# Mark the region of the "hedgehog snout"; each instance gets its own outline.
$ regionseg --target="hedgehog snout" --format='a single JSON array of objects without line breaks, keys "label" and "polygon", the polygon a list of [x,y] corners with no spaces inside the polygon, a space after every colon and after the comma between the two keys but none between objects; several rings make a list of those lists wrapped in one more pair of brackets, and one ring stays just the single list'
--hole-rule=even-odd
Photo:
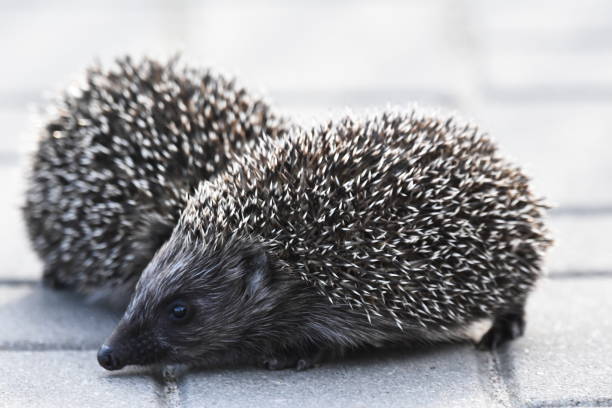
[{"label": "hedgehog snout", "polygon": [[100,365],[104,368],[111,371],[120,369],[124,367],[125,365],[117,352],[113,347],[106,344],[103,344],[100,348],[97,354],[97,358]]},{"label": "hedgehog snout", "polygon": [[118,370],[129,364],[130,346],[129,338],[126,339],[125,330],[120,324],[114,331],[109,338],[106,339],[99,349],[97,355],[98,364],[108,370]]},{"label": "hedgehog snout", "polygon": [[162,346],[156,337],[150,330],[135,330],[125,323],[120,323],[111,335],[101,346],[97,354],[97,358],[100,365],[107,370],[118,370],[128,365],[146,365],[158,362],[166,357],[168,353],[168,349]]}]

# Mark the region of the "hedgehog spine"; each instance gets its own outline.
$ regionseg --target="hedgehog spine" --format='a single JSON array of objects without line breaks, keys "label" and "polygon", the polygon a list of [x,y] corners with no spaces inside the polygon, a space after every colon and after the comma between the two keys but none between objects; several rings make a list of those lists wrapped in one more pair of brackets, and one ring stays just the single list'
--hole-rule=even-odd
[{"label": "hedgehog spine", "polygon": [[90,292],[109,287],[112,293],[121,285],[128,285],[128,295],[136,280],[155,252],[169,236],[185,204],[186,197],[200,182],[216,175],[239,150],[264,133],[274,137],[285,131],[287,122],[273,113],[266,102],[252,95],[233,80],[210,71],[183,66],[176,60],[162,63],[146,58],[136,62],[126,56],[108,70],[98,67],[89,68],[82,86],[65,93],[43,131],[33,162],[24,212],[29,234],[34,248],[45,264],[44,279],[54,286],[70,287],[79,292]]}]

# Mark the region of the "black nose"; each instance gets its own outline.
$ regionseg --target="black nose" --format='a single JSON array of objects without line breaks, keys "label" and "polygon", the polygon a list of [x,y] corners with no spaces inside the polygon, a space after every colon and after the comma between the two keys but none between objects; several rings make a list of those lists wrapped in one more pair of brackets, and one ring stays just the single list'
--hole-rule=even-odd
[{"label": "black nose", "polygon": [[100,348],[97,354],[97,358],[100,365],[104,368],[108,370],[117,370],[123,367],[119,359],[114,351],[112,347],[103,344]]}]

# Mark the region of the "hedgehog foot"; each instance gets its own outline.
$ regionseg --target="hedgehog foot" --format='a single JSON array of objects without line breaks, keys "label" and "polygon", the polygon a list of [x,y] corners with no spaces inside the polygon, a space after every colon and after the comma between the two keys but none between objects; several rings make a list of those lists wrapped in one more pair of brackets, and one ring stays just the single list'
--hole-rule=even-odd
[{"label": "hedgehog foot", "polygon": [[321,351],[315,353],[305,357],[300,358],[297,362],[296,367],[296,371],[301,371],[305,370],[319,366],[325,355],[325,353]]},{"label": "hedgehog foot", "polygon": [[271,357],[264,358],[260,365],[269,370],[279,370],[297,366],[296,365],[298,360],[297,356],[275,356]]},{"label": "hedgehog foot", "polygon": [[63,282],[58,278],[56,270],[51,268],[45,267],[43,274],[43,285],[49,288],[59,290],[71,289],[72,287],[64,282]]},{"label": "hedgehog foot", "polygon": [[268,370],[278,370],[290,368],[294,368],[299,371],[306,370],[318,366],[325,356],[325,352],[319,351],[306,356],[290,355],[283,355],[264,358],[261,365]]},{"label": "hedgehog foot", "polygon": [[478,350],[492,351],[496,349],[504,343],[517,338],[523,335],[525,326],[524,311],[522,307],[518,310],[502,314],[496,317],[491,328],[482,338],[477,345]]}]

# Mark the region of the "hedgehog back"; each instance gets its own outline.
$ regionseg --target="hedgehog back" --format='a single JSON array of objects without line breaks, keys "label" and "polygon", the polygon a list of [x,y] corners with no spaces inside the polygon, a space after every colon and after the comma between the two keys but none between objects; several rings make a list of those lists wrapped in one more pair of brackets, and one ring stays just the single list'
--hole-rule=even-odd
[{"label": "hedgehog back", "polygon": [[549,243],[542,220],[544,205],[530,192],[527,176],[499,157],[492,142],[472,126],[413,112],[409,113],[385,113],[360,120],[345,118],[308,131],[286,136],[278,140],[265,139],[244,154],[213,181],[202,183],[188,204],[179,224],[183,234],[198,234],[210,251],[214,251],[236,236],[256,240],[264,245],[286,271],[307,282],[330,302],[363,311],[370,319],[390,320],[401,327],[435,328],[444,331],[521,303],[539,276],[542,253]]}]

